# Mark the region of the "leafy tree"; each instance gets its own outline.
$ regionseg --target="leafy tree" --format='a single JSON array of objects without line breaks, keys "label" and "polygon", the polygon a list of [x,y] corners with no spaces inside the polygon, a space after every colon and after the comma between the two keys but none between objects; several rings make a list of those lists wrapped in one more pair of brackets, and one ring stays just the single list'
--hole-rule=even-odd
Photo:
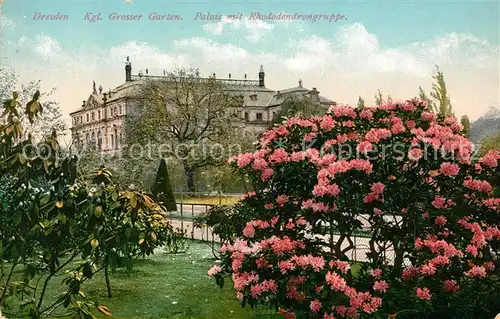
[{"label": "leafy tree", "polygon": [[206,167],[221,165],[228,156],[234,136],[239,136],[243,133],[238,129],[241,125],[240,121],[236,115],[233,109],[242,105],[241,97],[232,95],[224,90],[224,86],[214,78],[204,79],[200,78],[197,72],[191,69],[180,69],[166,75],[165,80],[145,80],[134,100],[140,106],[129,113],[125,135],[129,146],[135,143],[152,143],[157,148],[161,146],[160,156],[173,157],[181,162],[185,174],[188,191],[195,192],[195,172]]},{"label": "leafy tree", "polygon": [[498,132],[486,137],[481,141],[480,146],[479,154],[483,156],[491,150],[495,150],[500,151],[500,132]]},{"label": "leafy tree", "polygon": [[[4,102],[4,124],[0,125],[0,237],[0,259],[9,261],[9,269],[6,276],[1,276],[0,310],[12,312],[11,302],[22,303],[22,308],[9,314],[16,317],[46,318],[59,308],[67,308],[68,314],[80,318],[91,318],[94,307],[105,315],[110,315],[109,308],[87,299],[81,291],[82,284],[104,269],[109,293],[111,291],[107,271],[108,267],[130,266],[134,258],[151,254],[155,248],[165,243],[173,229],[159,213],[161,208],[145,194],[134,190],[121,191],[113,182],[110,173],[103,169],[98,170],[91,183],[83,179],[77,166],[78,160],[75,156],[63,156],[55,131],[35,144],[31,136],[23,138],[24,128],[19,118],[19,96],[15,91],[11,98]],[[32,98],[26,105],[24,113],[29,124],[34,124],[44,111],[40,92],[36,91]],[[47,288],[51,280],[62,276],[62,284],[67,285],[67,290],[59,296],[47,298]],[[13,280],[13,273],[20,274],[21,281]]]},{"label": "leafy tree", "polygon": [[419,98],[427,103],[429,109],[436,113],[444,116],[448,116],[453,115],[452,107],[445,82],[443,72],[439,70],[439,66],[436,66],[436,73],[432,77],[433,79],[432,90],[429,97],[421,87],[419,87]]},{"label": "leafy tree", "polygon": [[365,105],[364,99],[360,98],[362,97],[360,96],[359,95],[357,105],[358,109],[362,109],[366,106]]},{"label": "leafy tree", "polygon": [[177,211],[176,201],[172,189],[168,173],[167,165],[165,159],[161,159],[154,184],[152,188],[152,192],[156,200],[160,203],[169,211]]},{"label": "leafy tree", "polygon": [[434,82],[432,86],[432,90],[430,94],[435,101],[434,106],[434,112],[441,114],[445,116],[453,115],[452,106],[448,94],[444,78],[443,72],[439,70],[439,66],[435,66],[437,70],[435,75],[433,76]]},{"label": "leafy tree", "polygon": [[271,125],[278,124],[289,118],[296,116],[302,116],[306,117],[311,116],[318,116],[326,114],[326,108],[320,104],[316,103],[305,97],[301,96],[290,96],[285,99],[280,109],[277,113]]},{"label": "leafy tree", "polygon": [[469,138],[470,138],[470,130],[471,124],[470,126],[470,121],[467,115],[465,115],[461,117],[461,123],[463,128],[463,132],[466,137]]},{"label": "leafy tree", "polygon": [[379,90],[375,96],[375,104],[378,106],[382,106],[384,104],[384,100],[382,94],[382,93],[379,88]]},{"label": "leafy tree", "polygon": [[40,139],[51,134],[53,130],[59,132],[59,136],[63,136],[67,134],[67,127],[57,101],[50,100],[51,95],[55,92],[55,88],[46,93],[42,93],[40,97],[44,101],[41,105],[44,111],[40,115],[37,121],[31,125],[27,125],[29,122],[24,109],[24,105],[30,101],[32,93],[40,90],[41,81],[31,81],[26,84],[19,84],[18,77],[13,69],[7,67],[0,70],[0,99],[3,103],[11,97],[11,93],[17,89],[17,106],[20,121],[25,127],[22,137],[26,137],[30,134],[36,139]]}]

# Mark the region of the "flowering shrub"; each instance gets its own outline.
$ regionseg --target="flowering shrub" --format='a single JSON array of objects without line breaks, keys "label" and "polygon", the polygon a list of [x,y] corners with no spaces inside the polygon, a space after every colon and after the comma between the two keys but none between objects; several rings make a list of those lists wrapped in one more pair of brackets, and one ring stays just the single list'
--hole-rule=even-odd
[{"label": "flowering shrub", "polygon": [[[244,218],[245,227],[237,233],[238,240],[221,246],[222,264],[214,266],[209,272],[221,286],[225,276],[231,275],[239,301],[252,306],[262,303],[275,307],[288,318],[339,318],[378,317],[413,315],[417,318],[464,315],[473,311],[476,317],[493,315],[499,285],[498,270],[500,198],[492,197],[492,187],[488,181],[499,164],[499,152],[490,152],[479,160],[473,159],[473,146],[463,135],[461,126],[454,116],[443,117],[430,112],[424,103],[415,100],[359,110],[344,106],[332,106],[327,115],[310,118],[293,118],[266,132],[260,141],[260,148],[253,153],[245,153],[231,158],[230,163],[247,175],[254,187],[234,209]],[[356,236],[362,231],[370,231],[365,256],[357,263],[348,258],[356,247]]]},{"label": "flowering shrub", "polygon": [[[0,311],[10,317],[47,318],[61,308],[68,308],[74,317],[93,318],[92,311],[96,308],[105,315],[110,315],[109,309],[95,302],[88,300],[81,289],[84,283],[104,268],[109,292],[110,288],[107,272],[108,267],[130,266],[134,257],[152,254],[154,248],[164,244],[173,229],[160,214],[160,206],[144,193],[133,190],[121,191],[113,182],[110,174],[104,169],[98,170],[92,183],[88,183],[78,171],[77,158],[73,156],[63,156],[55,132],[37,144],[30,138],[22,139],[23,127],[19,120],[17,96],[14,92],[12,99],[5,101],[2,117],[6,119],[5,124],[0,125],[0,181],[1,185],[0,226],[0,259],[2,263],[0,270]],[[47,302],[45,297],[50,280],[64,275],[62,282],[68,287],[64,293]],[[40,94],[38,90],[26,107],[26,114],[32,124],[43,110],[39,101]],[[5,274],[3,260],[9,262]]]}]

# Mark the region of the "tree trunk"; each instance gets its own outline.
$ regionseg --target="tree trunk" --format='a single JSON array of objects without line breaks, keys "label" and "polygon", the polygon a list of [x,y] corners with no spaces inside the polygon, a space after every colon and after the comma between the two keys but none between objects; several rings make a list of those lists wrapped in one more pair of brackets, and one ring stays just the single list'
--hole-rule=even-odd
[{"label": "tree trunk", "polygon": [[194,193],[195,191],[195,186],[194,179],[195,173],[194,169],[187,163],[185,161],[183,165],[184,167],[184,171],[187,183],[188,192],[190,193]]},{"label": "tree trunk", "polygon": [[107,289],[108,297],[109,298],[113,297],[112,296],[111,286],[110,284],[109,273],[108,266],[107,264],[104,268],[105,274],[105,280]]}]

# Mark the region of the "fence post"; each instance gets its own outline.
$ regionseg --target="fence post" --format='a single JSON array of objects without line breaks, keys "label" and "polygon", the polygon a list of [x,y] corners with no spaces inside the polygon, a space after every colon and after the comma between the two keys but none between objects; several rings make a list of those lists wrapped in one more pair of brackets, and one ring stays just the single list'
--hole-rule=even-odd
[{"label": "fence post", "polygon": [[183,205],[181,201],[181,206],[179,207],[181,207],[180,211],[181,219],[181,228],[182,232],[184,231],[183,224]]}]

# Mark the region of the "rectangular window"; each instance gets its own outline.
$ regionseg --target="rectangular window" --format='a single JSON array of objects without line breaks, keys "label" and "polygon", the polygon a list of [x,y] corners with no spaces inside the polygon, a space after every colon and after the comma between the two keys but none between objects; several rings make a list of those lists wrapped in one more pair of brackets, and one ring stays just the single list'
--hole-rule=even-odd
[{"label": "rectangular window", "polygon": [[257,113],[256,116],[256,120],[261,121],[262,121],[262,113]]},{"label": "rectangular window", "polygon": [[98,118],[100,121],[101,117],[101,111],[98,111]]},{"label": "rectangular window", "polygon": [[87,119],[87,122],[89,122],[89,114],[86,115]]},{"label": "rectangular window", "polygon": [[248,111],[247,113],[246,111],[244,116],[246,121],[250,120],[249,119],[249,116]]}]

